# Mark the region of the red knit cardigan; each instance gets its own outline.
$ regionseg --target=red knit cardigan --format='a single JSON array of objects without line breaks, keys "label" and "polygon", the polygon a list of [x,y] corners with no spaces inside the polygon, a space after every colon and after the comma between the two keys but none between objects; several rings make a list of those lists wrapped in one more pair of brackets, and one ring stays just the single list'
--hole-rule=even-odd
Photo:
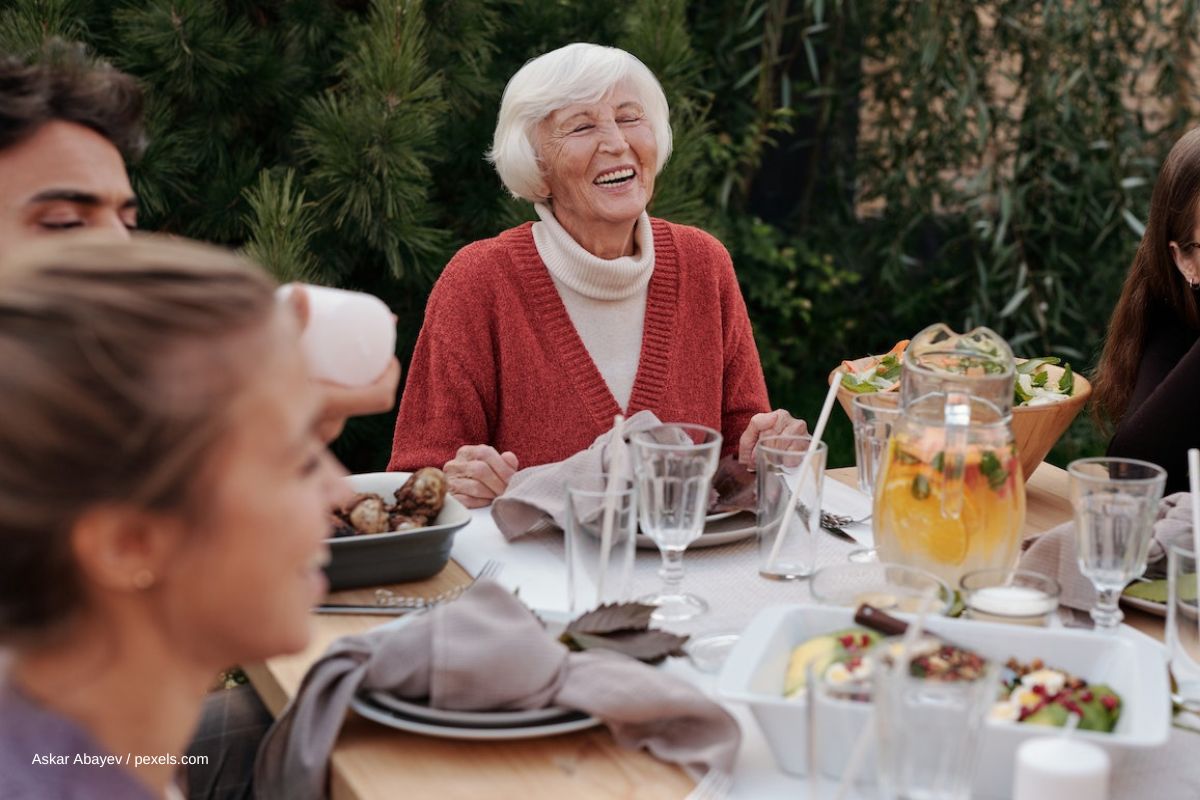
[{"label": "red knit cardigan", "polygon": [[451,260],[431,291],[397,417],[389,471],[444,465],[464,444],[486,444],[515,453],[522,468],[561,460],[587,447],[613,424],[614,415],[650,409],[663,421],[702,423],[723,432],[725,453],[734,450],[752,415],[769,409],[765,383],[748,316],[728,252],[714,237],[698,229],[651,219],[656,260],[649,284],[641,351],[628,409],[620,408],[577,333],[549,273],[536,250],[529,223],[464,247]]}]

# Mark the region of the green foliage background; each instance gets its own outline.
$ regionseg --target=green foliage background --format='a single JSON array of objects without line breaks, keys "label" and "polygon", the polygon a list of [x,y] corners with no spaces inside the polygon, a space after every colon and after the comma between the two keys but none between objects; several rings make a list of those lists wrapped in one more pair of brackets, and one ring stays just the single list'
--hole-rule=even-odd
[{"label": "green foliage background", "polygon": [[[53,36],[85,41],[101,56],[142,79],[148,94],[151,149],[132,170],[143,226],[244,247],[279,276],[362,289],[383,297],[401,318],[400,356],[410,354],[430,284],[456,248],[532,217],[532,209],[507,197],[484,157],[506,79],[527,59],[574,40],[614,44],[637,54],[659,76],[672,103],[676,150],[660,179],[652,213],[713,231],[731,250],[755,324],[773,402],[809,418],[818,408],[827,372],[842,359],[884,350],[932,321],[991,325],[1010,338],[1020,355],[1057,354],[1090,368],[1140,233],[1158,164],[1197,108],[1189,72],[1198,31],[1197,3],[1049,0],[635,0],[613,4],[572,0],[9,0],[0,9],[0,52],[29,53]],[[353,423],[336,448],[354,470],[377,469],[386,457],[392,419],[386,415]],[[1059,461],[1103,447],[1100,435],[1082,417],[1051,458]],[[848,426],[838,414],[832,432],[832,464],[851,463]]]}]

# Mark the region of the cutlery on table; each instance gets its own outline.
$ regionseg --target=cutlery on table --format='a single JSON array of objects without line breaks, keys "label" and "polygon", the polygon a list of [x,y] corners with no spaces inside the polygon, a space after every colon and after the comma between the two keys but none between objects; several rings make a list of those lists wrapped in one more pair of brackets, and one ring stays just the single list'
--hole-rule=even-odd
[{"label": "cutlery on table", "polygon": [[858,545],[859,541],[844,530],[845,525],[852,524],[860,521],[847,516],[838,515],[822,510],[820,517],[820,524],[821,528],[833,535],[850,543]]},{"label": "cutlery on table", "polygon": [[358,604],[324,603],[313,608],[316,613],[397,616],[416,611],[426,610],[456,599],[473,586],[476,581],[497,576],[503,569],[503,562],[491,558],[483,566],[473,579],[467,583],[441,592],[429,597],[397,595],[386,589],[376,590],[376,604]]}]

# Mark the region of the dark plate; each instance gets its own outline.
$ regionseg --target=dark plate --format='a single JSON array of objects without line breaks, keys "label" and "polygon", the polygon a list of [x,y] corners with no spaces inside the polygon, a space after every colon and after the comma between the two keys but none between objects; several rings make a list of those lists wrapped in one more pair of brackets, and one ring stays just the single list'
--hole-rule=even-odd
[{"label": "dark plate", "polygon": [[[443,569],[449,559],[455,532],[471,521],[471,514],[463,505],[448,495],[434,525],[406,532],[361,535],[330,539],[331,560],[325,571],[332,590],[337,590],[420,580],[434,575]],[[348,479],[355,492],[375,492],[391,502],[395,491],[408,479],[409,473],[399,472],[352,475]]]}]

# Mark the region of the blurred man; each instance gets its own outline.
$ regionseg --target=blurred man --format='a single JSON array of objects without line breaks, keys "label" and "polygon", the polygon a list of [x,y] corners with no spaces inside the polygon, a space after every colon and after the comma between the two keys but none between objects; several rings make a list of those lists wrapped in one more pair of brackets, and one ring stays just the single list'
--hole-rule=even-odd
[{"label": "blurred man", "polygon": [[[145,146],[142,92],[135,79],[103,63],[93,62],[82,47],[57,44],[50,47],[41,61],[30,64],[14,59],[0,59],[0,252],[34,238],[79,229],[104,230],[125,238],[137,225],[137,201],[124,164],[140,156]],[[339,435],[347,417],[388,411],[393,406],[401,369],[394,358],[385,373],[368,387],[351,389],[325,383],[326,402],[322,430],[327,442]]]}]

